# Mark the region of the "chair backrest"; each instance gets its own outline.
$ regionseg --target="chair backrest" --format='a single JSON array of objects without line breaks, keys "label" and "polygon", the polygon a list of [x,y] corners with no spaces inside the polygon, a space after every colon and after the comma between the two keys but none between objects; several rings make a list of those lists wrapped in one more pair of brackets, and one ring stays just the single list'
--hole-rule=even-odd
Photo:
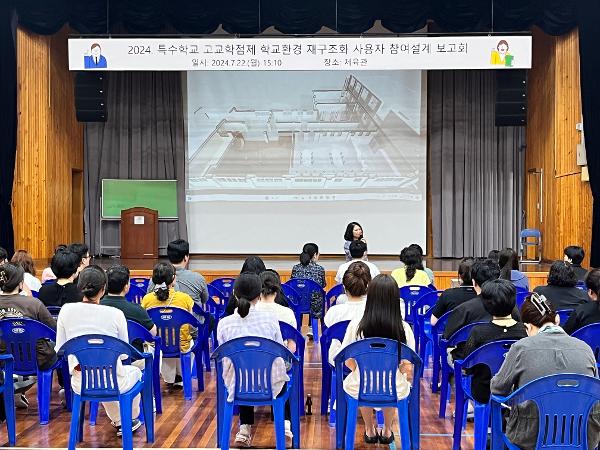
[{"label": "chair backrest", "polygon": [[134,277],[130,278],[130,287],[135,286],[141,289],[146,293],[147,292],[150,280],[149,278],[139,277]]},{"label": "chair backrest", "polygon": [[336,370],[340,369],[344,361],[351,358],[355,360],[358,366],[360,378],[359,386],[358,401],[364,404],[375,404],[384,403],[397,404],[396,375],[400,359],[406,359],[413,363],[415,374],[421,375],[422,371],[422,362],[419,356],[407,346],[402,343],[399,356],[398,341],[382,338],[367,338],[353,343],[341,350],[335,358]]},{"label": "chair backrest", "polygon": [[[226,306],[228,299],[228,297],[216,287],[208,283],[207,287],[208,297],[207,304],[205,304],[205,308],[208,307],[215,310],[207,310],[217,317],[221,316]],[[212,301],[208,306],[208,300]]]},{"label": "chair backrest", "polygon": [[327,309],[328,309],[336,303],[338,297],[346,292],[345,291],[343,284],[339,284],[334,286],[326,292],[326,299]]},{"label": "chair backrest", "polygon": [[[303,278],[293,278],[286,282],[285,285],[290,286],[296,290],[301,295],[301,301],[298,306],[300,313],[308,313],[311,311],[310,306],[313,294],[315,293],[320,295],[325,300],[325,293],[323,289],[319,284],[312,280]],[[325,308],[325,302],[323,302],[323,311]]]},{"label": "chair backrest", "polygon": [[321,345],[325,345],[329,347],[333,339],[338,339],[336,340],[342,341],[345,335],[348,326],[351,320],[347,320],[338,322],[327,328],[323,330],[322,335],[320,339]]},{"label": "chair backrest", "polygon": [[[412,306],[413,314],[418,315],[424,315],[434,306],[441,295],[444,291],[439,291],[435,291],[427,292]],[[427,316],[428,318],[431,313]]]},{"label": "chair backrest", "polygon": [[540,239],[541,237],[541,231],[538,229],[525,229],[521,230],[520,236],[522,240],[524,239],[533,238]]},{"label": "chair backrest", "polygon": [[516,295],[516,306],[520,311],[521,307],[526,299],[531,295],[531,292],[529,292],[525,290],[517,290]]},{"label": "chair backrest", "polygon": [[595,323],[583,327],[579,329],[572,333],[572,336],[585,342],[590,346],[593,352],[596,359],[597,365],[600,365],[600,323]]},{"label": "chair backrest", "polygon": [[512,406],[531,400],[536,403],[539,413],[539,430],[535,449],[588,449],[587,436],[588,418],[594,404],[600,400],[600,380],[594,377],[584,375],[567,373],[546,376],[533,381],[523,386],[506,398],[493,397],[494,401],[502,400],[502,403]]},{"label": "chair backrest", "polygon": [[158,336],[154,336],[143,326],[139,323],[131,320],[127,320],[128,336],[130,344],[135,340],[141,340],[145,342],[153,343]]},{"label": "chair backrest", "polygon": [[228,300],[231,295],[232,295],[235,281],[235,278],[226,277],[222,278],[218,278],[209,283],[209,284],[217,289],[223,295],[225,300]]},{"label": "chair backrest", "polygon": [[235,400],[250,402],[271,402],[273,397],[271,374],[271,370],[275,359],[279,357],[296,365],[298,359],[286,348],[278,343],[266,338],[256,337],[241,337],[229,341],[220,345],[213,353],[211,357],[216,360],[217,372],[217,382],[223,385],[223,359],[228,358],[233,365],[235,372]]},{"label": "chair backrest", "polygon": [[560,321],[560,326],[564,325],[570,316],[574,309],[564,309],[562,310],[557,310],[555,313],[559,315]]},{"label": "chair backrest", "polygon": [[503,363],[507,353],[512,345],[517,341],[513,339],[511,340],[501,340],[490,342],[476,349],[472,352],[459,363],[463,369],[467,369],[479,364],[487,365],[490,370],[491,374],[496,374],[500,369]]},{"label": "chair backrest", "polygon": [[90,334],[77,337],[66,342],[60,349],[60,354],[66,357],[71,355],[76,357],[80,367],[82,379],[81,384],[81,395],[85,398],[92,398],[119,397],[119,388],[117,378],[117,362],[121,355],[126,355],[131,358],[140,359],[144,356],[129,344],[113,337],[95,334]]},{"label": "chair backrest", "polygon": [[466,342],[469,336],[472,329],[476,326],[483,324],[489,323],[490,322],[480,321],[481,322],[476,322],[468,324],[462,327],[453,333],[445,342],[447,347],[456,347],[459,343]]},{"label": "chair backrest", "polygon": [[194,303],[193,308],[193,313],[201,326],[198,330],[198,335],[197,339],[208,337],[208,330],[211,322],[211,318],[212,314],[204,309],[198,304]]},{"label": "chair backrest", "polygon": [[400,288],[399,293],[400,297],[404,302],[404,320],[411,322],[413,321],[412,306],[424,295],[429,292],[433,292],[431,288],[427,286],[408,285]]},{"label": "chair backrest", "polygon": [[579,289],[587,291],[587,287],[585,281],[578,281],[575,287],[577,287]]},{"label": "chair backrest", "polygon": [[143,298],[146,294],[146,289],[143,288],[133,284],[131,284],[128,293],[126,294],[126,298],[129,302],[137,304],[141,304]]},{"label": "chair backrest", "polygon": [[[449,318],[453,311],[451,310],[442,315],[438,320],[435,325],[431,325],[431,333],[434,341],[434,345],[437,345],[442,338],[447,323]],[[429,309],[428,313],[430,316],[431,312]]]},{"label": "chair backrest", "polygon": [[39,291],[31,290],[32,297],[37,298],[39,298]]},{"label": "chair backrest", "polygon": [[46,338],[55,341],[56,339],[56,332],[46,325],[33,319],[25,318],[12,318],[0,320],[0,337],[6,345],[6,353],[13,355],[14,361],[14,373],[20,375],[35,375],[37,371],[36,346],[37,340]]},{"label": "chair backrest", "polygon": [[280,330],[282,335],[283,340],[293,340],[296,344],[296,350],[294,354],[298,357],[300,361],[304,361],[304,352],[306,343],[302,334],[298,330],[287,323],[279,321]]},{"label": "chair backrest", "polygon": [[53,318],[57,318],[60,312],[61,308],[60,306],[46,306],[47,309],[50,314]]},{"label": "chair backrest", "polygon": [[286,284],[282,284],[281,287],[283,293],[291,307],[295,310],[299,307],[302,301],[302,297],[300,293],[296,289],[291,286]]},{"label": "chair backrest", "polygon": [[157,333],[161,338],[161,348],[165,357],[175,357],[180,355],[180,337],[181,327],[186,324],[195,327],[200,328],[200,324],[193,314],[180,308],[172,307],[155,307],[147,310],[148,314],[155,324],[157,328]]}]

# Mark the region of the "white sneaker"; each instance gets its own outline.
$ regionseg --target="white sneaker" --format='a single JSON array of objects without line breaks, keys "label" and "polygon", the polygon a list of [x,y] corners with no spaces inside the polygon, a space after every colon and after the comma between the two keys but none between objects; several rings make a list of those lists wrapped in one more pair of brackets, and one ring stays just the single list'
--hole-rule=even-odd
[{"label": "white sneaker", "polygon": [[285,420],[285,432],[286,448],[290,448],[292,447],[293,439],[293,434],[291,430],[291,423],[289,420]]},{"label": "white sneaker", "polygon": [[235,437],[234,444],[237,447],[245,447],[247,448],[251,446],[251,425],[244,424],[241,425],[239,430]]}]

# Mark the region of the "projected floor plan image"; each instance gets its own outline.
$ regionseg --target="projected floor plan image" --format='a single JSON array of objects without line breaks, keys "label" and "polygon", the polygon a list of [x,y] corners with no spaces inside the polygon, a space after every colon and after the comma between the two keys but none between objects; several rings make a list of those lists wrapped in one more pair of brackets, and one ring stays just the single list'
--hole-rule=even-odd
[{"label": "projected floor plan image", "polygon": [[231,72],[227,73],[193,72],[188,73],[188,174],[187,201],[320,201],[368,199],[422,201],[425,194],[425,156],[426,136],[423,115],[422,75],[420,71],[379,72]]}]

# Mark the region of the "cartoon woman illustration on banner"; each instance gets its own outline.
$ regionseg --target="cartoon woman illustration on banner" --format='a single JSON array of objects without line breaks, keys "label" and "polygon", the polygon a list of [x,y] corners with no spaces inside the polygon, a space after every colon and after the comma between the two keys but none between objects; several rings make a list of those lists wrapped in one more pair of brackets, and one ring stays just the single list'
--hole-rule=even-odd
[{"label": "cartoon woman illustration on banner", "polygon": [[493,65],[501,65],[507,67],[512,67],[513,65],[514,56],[509,53],[509,43],[505,40],[500,40],[497,45],[496,49],[491,51],[491,58],[490,63]]}]

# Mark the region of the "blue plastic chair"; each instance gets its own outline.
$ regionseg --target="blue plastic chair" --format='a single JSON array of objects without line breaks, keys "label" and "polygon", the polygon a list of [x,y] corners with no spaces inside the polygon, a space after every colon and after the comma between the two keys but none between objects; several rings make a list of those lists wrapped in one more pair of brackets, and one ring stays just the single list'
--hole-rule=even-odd
[{"label": "blue plastic chair", "polygon": [[39,291],[31,290],[32,297],[37,298],[35,299],[39,298]]},{"label": "blue plastic chair", "polygon": [[130,279],[130,287],[135,286],[141,289],[146,293],[147,293],[148,288],[150,280],[149,278],[139,277],[133,277],[131,278]]},{"label": "blue plastic chair", "polygon": [[312,280],[303,278],[295,278],[288,280],[285,284],[294,288],[301,295],[301,301],[298,306],[297,315],[297,320],[299,327],[301,327],[303,314],[308,314],[311,319],[312,329],[314,341],[317,342],[319,339],[318,327],[319,319],[312,317],[311,312],[311,304],[313,294],[321,295],[322,299],[321,323],[325,313],[325,292],[321,286]]},{"label": "blue plastic chair", "polygon": [[431,310],[438,300],[443,291],[439,291],[435,290],[425,294],[412,305],[412,312],[414,321],[413,326],[413,331],[416,341],[416,349],[426,368],[428,364],[427,347],[429,347],[431,355],[432,349],[431,326],[430,324]]},{"label": "blue plastic chair", "polygon": [[6,345],[6,353],[12,355],[14,359],[13,371],[15,375],[28,376],[37,376],[37,394],[40,425],[48,424],[50,416],[50,403],[53,371],[60,368],[61,364],[58,360],[52,368],[43,371],[38,368],[36,354],[36,342],[40,339],[48,339],[56,342],[56,332],[46,325],[33,319],[25,318],[7,319],[0,320],[0,331],[2,339]]},{"label": "blue plastic chair", "polygon": [[[131,320],[127,320],[128,334],[129,343],[131,344],[136,340],[154,344],[154,351],[152,363],[152,371],[153,393],[157,413],[162,415],[162,398],[160,380],[160,356],[161,338],[158,336],[153,336],[145,327],[138,323]],[[95,425],[97,417],[99,404],[98,402],[90,402],[90,425]]]},{"label": "blue plastic chair", "polygon": [[304,415],[303,401],[304,397],[304,373],[303,369],[304,365],[305,340],[301,333],[295,328],[284,322],[279,321],[280,331],[284,340],[293,340],[296,344],[296,350],[294,354],[299,360],[298,374],[299,372],[298,381],[299,411],[300,417]]},{"label": "blue plastic chair", "polygon": [[139,352],[129,344],[113,337],[95,334],[90,334],[77,337],[68,341],[60,348],[59,355],[66,359],[71,355],[76,357],[81,370],[81,390],[79,394],[73,392],[72,415],[68,449],[74,450],[77,442],[83,441],[83,432],[85,401],[102,402],[119,401],[122,428],[123,450],[133,450],[133,439],[131,427],[125,426],[133,422],[132,411],[132,402],[137,395],[141,394],[142,408],[145,420],[147,442],[154,442],[154,423],[152,393],[152,378],[151,371],[144,371],[141,380],[127,392],[120,393],[117,383],[117,362],[123,354],[136,359],[144,359],[146,367],[152,367],[152,355]]},{"label": "blue plastic chair", "polygon": [[208,284],[214,287],[224,296],[225,304],[226,304],[233,292],[234,283],[236,278],[226,277],[221,278],[217,278]]},{"label": "blue plastic chair", "polygon": [[519,450],[519,448],[510,442],[502,432],[502,409],[505,405],[511,407],[529,400],[536,402],[539,413],[539,430],[535,449],[564,449],[581,450],[588,449],[587,437],[588,419],[594,404],[600,400],[600,380],[594,377],[577,374],[557,374],[540,378],[525,385],[506,397],[492,395],[491,402],[492,428],[492,450],[502,450],[504,445],[511,450]]},{"label": "blue plastic chair", "polygon": [[344,286],[341,284],[340,284],[333,286],[326,294],[326,303],[327,309],[336,304],[337,299],[339,296],[344,294],[345,292]]},{"label": "blue plastic chair", "polygon": [[324,329],[320,340],[321,362],[322,377],[321,378],[322,383],[321,390],[321,415],[327,414],[328,404],[329,404],[330,415],[329,420],[330,425],[335,424],[335,416],[334,403],[336,399],[336,380],[334,367],[329,364],[329,352],[332,341],[335,339],[342,342],[350,321],[349,320],[336,323],[329,327]]},{"label": "blue plastic chair", "polygon": [[589,345],[595,355],[597,366],[600,370],[600,323],[595,323],[583,327],[579,329],[572,333],[572,336],[585,342]]},{"label": "blue plastic chair", "polygon": [[58,316],[60,312],[61,308],[60,306],[46,306],[47,309],[51,316],[56,319]]},{"label": "blue plastic chair", "polygon": [[483,345],[472,352],[463,360],[455,360],[454,367],[456,394],[456,400],[453,443],[453,450],[460,450],[462,432],[466,419],[467,398],[474,400],[474,450],[486,450],[487,435],[490,418],[490,402],[483,404],[475,401],[471,391],[471,376],[463,375],[463,369],[469,369],[479,364],[487,365],[492,375],[498,372],[510,347],[517,340],[499,340]]},{"label": "blue plastic chair", "polygon": [[570,316],[574,309],[565,309],[561,310],[557,310],[555,313],[559,315],[560,321],[560,325],[563,326],[566,322]]},{"label": "blue plastic chair", "polygon": [[581,290],[587,291],[587,287],[585,281],[578,281],[575,287]]},{"label": "blue plastic chair", "polygon": [[516,294],[516,305],[519,310],[520,310],[524,302],[532,293],[525,290],[518,290]]},{"label": "blue plastic chair", "polygon": [[[523,229],[520,234],[521,263],[537,263],[541,262],[542,256],[541,250],[542,244],[542,240],[541,231],[537,229]],[[532,260],[527,259],[527,251],[528,247],[534,247],[536,252],[536,258]]]},{"label": "blue plastic chair", "polygon": [[415,303],[425,294],[433,291],[433,289],[428,286],[409,285],[399,288],[399,294],[404,303],[404,314],[403,318],[406,322],[413,323],[414,319],[412,311],[412,305]]},{"label": "blue plastic chair", "polygon": [[439,391],[439,384],[440,378],[442,357],[446,355],[441,355],[440,342],[444,333],[445,327],[449,318],[453,311],[448,311],[439,318],[435,325],[431,325],[431,335],[433,350],[432,379],[431,385],[432,393],[435,393]]},{"label": "blue plastic chair", "polygon": [[141,305],[143,297],[147,294],[147,288],[141,287],[134,284],[130,284],[130,288],[128,292],[125,297],[130,303],[134,303],[140,305]]},{"label": "blue plastic chair", "polygon": [[0,354],[0,361],[2,365],[2,370],[4,374],[4,381],[0,386],[0,394],[3,394],[3,399],[5,411],[9,446],[14,447],[16,444],[16,417],[14,399],[13,364],[13,359],[12,355],[6,354]]},{"label": "blue plastic chair", "polygon": [[[422,362],[416,353],[403,344],[398,349],[398,342],[393,340],[381,338],[368,338],[353,343],[341,350],[335,359],[335,366],[337,382],[337,403],[336,448],[342,448],[342,440],[345,436],[345,449],[349,450],[354,448],[358,408],[361,406],[398,408],[402,449],[418,449],[420,440],[420,379],[422,375]],[[410,361],[413,365],[413,381],[410,393],[406,399],[398,400],[396,389],[396,373],[401,359]],[[354,359],[360,371],[360,378],[358,398],[354,398],[345,393],[342,382],[345,363],[349,359]]]},{"label": "blue plastic chair", "polygon": [[[161,344],[162,358],[180,358],[184,392],[184,397],[187,401],[192,399],[192,354],[202,362],[202,352],[201,339],[196,339],[190,349],[186,352],[181,352],[180,345],[180,337],[181,327],[186,324],[198,329],[199,336],[203,336],[201,330],[204,326],[200,324],[193,314],[180,308],[172,307],[157,307],[146,310],[157,327],[157,333],[161,338]],[[203,376],[197,376],[198,391],[204,391],[204,381]]]},{"label": "blue plastic chair", "polygon": [[[289,400],[291,415],[291,427],[293,434],[293,448],[300,448],[300,421],[298,413],[298,359],[286,348],[278,343],[265,338],[255,337],[244,337],[234,339],[220,345],[211,356],[216,361],[217,373],[217,446],[224,450],[228,450],[231,430],[234,405],[255,406],[272,405],[275,422],[276,446],[277,450],[285,450],[284,404]],[[291,381],[287,383],[287,390],[277,398],[273,398],[271,379],[271,369],[275,358],[282,358],[291,365]],[[236,385],[233,401],[228,401],[228,392],[223,379],[223,358],[229,359],[236,373]],[[255,378],[264,382],[254,382]]]},{"label": "blue plastic chair", "polygon": [[[193,313],[202,325],[201,329],[198,329],[196,340],[198,340],[201,347],[202,357],[201,363],[203,362],[205,372],[210,372],[211,368],[210,356],[209,335],[210,335],[209,330],[211,318],[212,315],[197,304],[194,304],[193,309]],[[196,376],[200,377],[202,375],[198,371],[198,362],[194,359],[194,364]],[[202,369],[202,363],[199,368]]]},{"label": "blue plastic chair", "polygon": [[213,350],[218,346],[217,333],[218,323],[220,319],[224,314],[228,299],[219,289],[210,284],[207,285],[208,298],[204,306],[204,310],[210,313],[214,319],[214,328],[212,331]]},{"label": "blue plastic chair", "polygon": [[[298,313],[300,305],[302,301],[302,297],[300,293],[296,289],[291,286],[286,284],[281,285],[282,292],[286,298],[289,304],[290,308],[292,308],[298,319]],[[297,323],[298,328],[299,332],[301,328],[301,323]]]},{"label": "blue plastic chair", "polygon": [[453,371],[453,369],[449,364],[447,358],[448,348],[456,347],[458,344],[466,342],[473,327],[489,322],[476,322],[464,326],[458,330],[448,339],[441,338],[439,342],[439,348],[441,359],[441,385],[439,413],[439,418],[445,418],[446,406],[450,398],[450,391],[451,387],[449,383],[450,375]]}]

